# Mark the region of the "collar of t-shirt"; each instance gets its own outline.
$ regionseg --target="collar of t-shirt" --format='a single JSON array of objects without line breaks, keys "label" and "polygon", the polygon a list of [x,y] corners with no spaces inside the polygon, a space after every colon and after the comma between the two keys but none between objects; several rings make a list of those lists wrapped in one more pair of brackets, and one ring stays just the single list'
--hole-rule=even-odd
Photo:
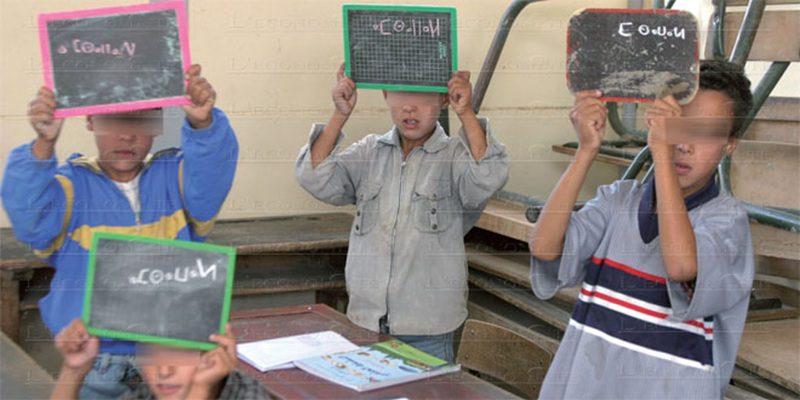
[{"label": "collar of t-shirt", "polygon": [[[658,219],[655,206],[656,204],[656,198],[655,177],[645,184],[644,192],[640,202],[638,213],[638,220],[639,232],[643,241],[648,244],[658,236]],[[687,211],[691,210],[705,203],[718,196],[720,191],[714,176],[703,188],[684,199]]]},{"label": "collar of t-shirt", "polygon": [[138,217],[140,211],[139,188],[139,181],[140,175],[137,175],[135,178],[128,182],[119,182],[113,181],[114,183],[126,197],[132,209]]}]

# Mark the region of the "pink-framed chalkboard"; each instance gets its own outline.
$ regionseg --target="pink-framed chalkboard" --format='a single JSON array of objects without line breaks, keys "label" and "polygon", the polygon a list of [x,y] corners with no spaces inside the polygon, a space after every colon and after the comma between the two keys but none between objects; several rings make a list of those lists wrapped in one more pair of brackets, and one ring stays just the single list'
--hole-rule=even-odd
[{"label": "pink-framed chalkboard", "polygon": [[123,112],[187,104],[185,72],[191,64],[186,8],[183,0],[156,3],[39,14],[38,22],[45,85],[54,91],[57,103],[55,116],[59,118],[71,116]]}]

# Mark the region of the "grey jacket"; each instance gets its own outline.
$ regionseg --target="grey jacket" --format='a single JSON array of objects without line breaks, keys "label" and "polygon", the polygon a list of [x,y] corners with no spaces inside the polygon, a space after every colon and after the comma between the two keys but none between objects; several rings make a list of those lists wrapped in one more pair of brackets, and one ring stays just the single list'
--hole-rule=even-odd
[{"label": "grey jacket", "polygon": [[[349,298],[348,316],[351,321],[370,330],[379,331],[379,318],[387,314],[391,334],[412,335],[434,335],[454,331],[467,317],[467,268],[463,237],[472,226],[494,192],[503,187],[508,178],[508,162],[505,147],[494,138],[485,119],[480,120],[487,134],[488,149],[480,162],[473,159],[463,131],[460,138],[448,137],[440,125],[424,146],[414,149],[404,161],[398,133],[395,128],[381,136],[369,135],[341,152],[335,151],[314,170],[310,157],[310,146],[322,132],[324,125],[313,125],[308,144],[301,149],[296,165],[296,176],[300,185],[316,198],[324,202],[336,205],[356,204],[355,218],[351,231],[346,267],[346,281]],[[344,139],[341,133],[337,143]]]}]

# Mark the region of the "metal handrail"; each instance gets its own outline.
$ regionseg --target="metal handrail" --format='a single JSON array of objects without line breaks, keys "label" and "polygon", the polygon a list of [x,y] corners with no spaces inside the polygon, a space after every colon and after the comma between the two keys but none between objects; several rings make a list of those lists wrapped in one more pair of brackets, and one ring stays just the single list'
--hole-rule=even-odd
[{"label": "metal handrail", "polygon": [[724,34],[724,18],[727,8],[726,0],[714,0],[715,10],[712,19],[712,25],[710,31],[711,38],[707,39],[712,41],[712,52],[713,58],[718,60],[725,59]]},{"label": "metal handrail", "polygon": [[505,12],[498,26],[493,40],[486,57],[473,91],[473,99],[472,108],[477,115],[480,109],[506,41],[514,22],[522,10],[529,4],[544,0],[514,0]]},{"label": "metal handrail", "polygon": [[[600,154],[631,160],[635,159],[637,152],[627,151],[622,148],[632,144],[636,144],[629,141],[621,140],[623,141],[603,141],[599,150]],[[563,147],[577,149],[580,143],[576,142],[568,142],[563,145]]]},{"label": "metal handrail", "polygon": [[613,130],[621,137],[630,141],[640,143],[646,143],[647,139],[647,130],[636,129],[627,127],[622,121],[618,109],[618,103],[614,102],[607,102],[608,116],[608,121]]},{"label": "metal handrail", "polygon": [[[766,0],[749,0],[748,5],[731,54],[728,59],[739,65],[745,65],[752,46],[766,6]],[[745,119],[741,132],[746,131],[789,66],[789,62],[781,61],[774,61],[753,91],[753,107]],[[742,203],[750,218],[760,223],[774,227],[795,232],[800,232],[800,217],[795,213],[745,202]],[[720,21],[715,30],[717,37],[714,44],[720,48],[715,50],[715,56],[720,55],[724,56],[723,32],[725,0],[720,0],[714,4],[719,8],[714,13],[719,15]],[[718,167],[718,172],[721,190],[729,194],[734,195],[731,187],[730,176],[731,157],[725,157]]]},{"label": "metal handrail", "polygon": [[621,179],[635,179],[638,175],[644,166],[646,164],[652,162],[652,157],[648,146],[643,147],[633,160],[624,173]]},{"label": "metal handrail", "polygon": [[767,71],[753,91],[753,107],[747,116],[741,128],[741,132],[745,132],[752,122],[788,68],[791,63],[784,61],[774,61],[770,66]]},{"label": "metal handrail", "polygon": [[[800,232],[800,217],[797,210],[784,210],[757,205],[742,201],[743,206],[747,212],[749,217],[760,223],[792,232]],[[730,175],[731,161],[730,157],[725,157],[720,163],[718,170],[720,189],[725,193],[732,194],[730,179]]]},{"label": "metal handrail", "polygon": [[743,66],[746,62],[756,35],[766,4],[766,0],[749,0],[742,23],[739,30],[729,61],[737,64]]}]

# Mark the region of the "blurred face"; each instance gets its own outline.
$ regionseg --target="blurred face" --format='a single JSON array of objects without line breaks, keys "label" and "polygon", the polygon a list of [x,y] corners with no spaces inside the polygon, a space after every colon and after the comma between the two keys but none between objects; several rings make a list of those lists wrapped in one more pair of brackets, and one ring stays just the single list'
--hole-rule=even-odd
[{"label": "blurred face", "polygon": [[157,345],[140,344],[137,349],[137,360],[143,379],[158,400],[182,400],[187,398],[194,376],[201,362],[202,352],[198,350],[189,350]]},{"label": "blurred face", "polygon": [[712,90],[700,89],[693,101],[683,107],[683,116],[680,129],[684,133],[670,136],[679,138],[679,143],[675,147],[674,165],[684,196],[692,194],[703,188],[713,176],[722,157],[732,154],[739,140],[729,137],[733,126],[733,101],[724,93]]},{"label": "blurred face", "polygon": [[402,140],[413,143],[423,144],[433,133],[441,110],[446,104],[446,97],[438,93],[391,91],[384,91],[384,97],[389,108],[393,122],[401,135]]},{"label": "blurred face", "polygon": [[100,166],[112,180],[123,182],[133,179],[142,167],[142,162],[151,149],[154,138],[162,133],[162,111],[157,109],[118,114],[96,115],[87,117],[87,129],[94,132],[100,160]]}]

